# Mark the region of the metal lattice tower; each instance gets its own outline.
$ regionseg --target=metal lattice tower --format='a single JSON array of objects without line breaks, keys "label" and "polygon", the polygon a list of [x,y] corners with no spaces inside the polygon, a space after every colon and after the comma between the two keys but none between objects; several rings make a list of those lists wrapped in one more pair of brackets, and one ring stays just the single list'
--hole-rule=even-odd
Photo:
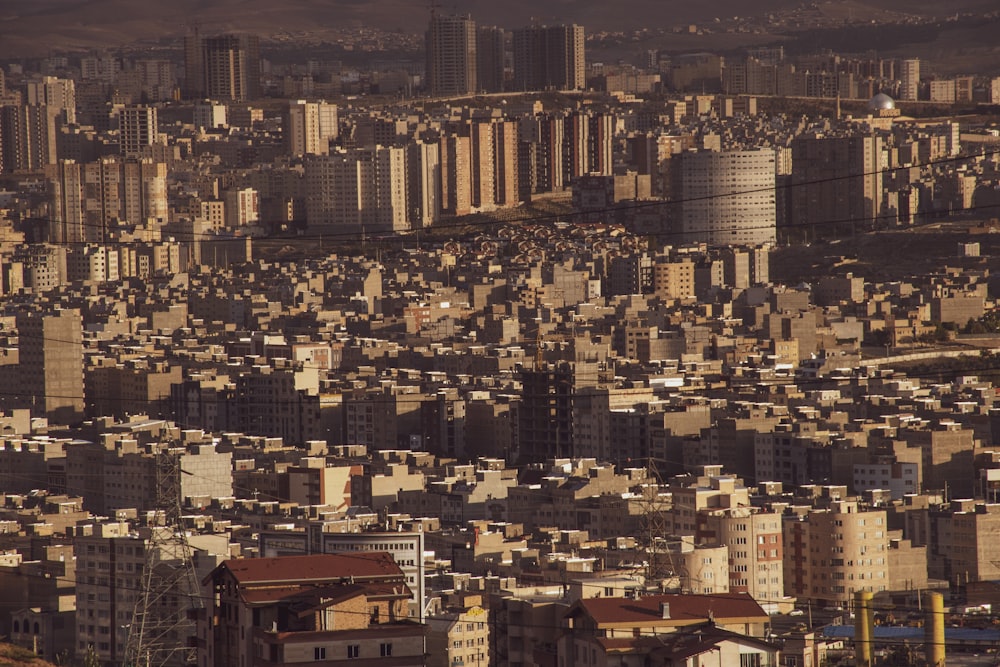
[{"label": "metal lattice tower", "polygon": [[163,450],[155,455],[156,503],[146,538],[144,567],[140,577],[131,624],[128,629],[124,666],[129,667],[151,667],[192,665],[196,664],[196,649],[189,640],[196,635],[195,621],[196,611],[204,606],[192,557],[192,550],[180,525],[181,507],[181,466],[179,453]]},{"label": "metal lattice tower", "polygon": [[647,460],[646,471],[647,486],[643,491],[643,512],[641,520],[642,541],[646,554],[645,580],[647,586],[677,573],[673,561],[667,542],[668,533],[665,512],[669,509],[660,496],[662,481],[653,459]]}]

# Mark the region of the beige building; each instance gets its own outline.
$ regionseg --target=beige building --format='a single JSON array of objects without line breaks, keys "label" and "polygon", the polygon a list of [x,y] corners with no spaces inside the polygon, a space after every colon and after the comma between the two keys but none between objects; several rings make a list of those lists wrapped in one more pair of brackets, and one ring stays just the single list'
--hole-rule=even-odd
[{"label": "beige building", "polygon": [[693,298],[695,293],[694,276],[694,263],[688,259],[673,261],[656,261],[653,265],[653,292],[659,297],[665,299],[688,299]]},{"label": "beige building", "polygon": [[68,423],[80,418],[84,411],[83,356],[83,328],[81,312],[77,310],[61,310],[48,315],[37,313],[23,313],[16,319],[18,332],[20,393],[28,403],[33,413]]},{"label": "beige building", "polygon": [[446,595],[442,602],[444,607],[440,613],[430,614],[426,619],[427,628],[427,667],[453,667],[460,665],[467,667],[487,667],[490,663],[490,612],[482,603],[482,595],[457,592]]},{"label": "beige building", "polygon": [[105,158],[99,161],[83,164],[63,161],[48,168],[46,172],[51,193],[52,217],[50,224],[50,234],[53,242],[66,243],[89,242],[102,243],[108,240],[108,232],[118,221],[134,224],[143,224],[150,219],[166,222],[167,218],[166,163],[146,159],[125,161],[114,158]]},{"label": "beige building", "polygon": [[409,217],[406,207],[406,167],[404,148],[378,146],[337,152],[326,156],[317,156],[307,161],[305,173],[307,224],[311,227],[349,232],[372,233],[398,231],[410,228]]},{"label": "beige building", "polygon": [[775,154],[773,150],[717,152],[713,151],[686,152],[676,157],[677,164],[673,169],[673,199],[679,202],[675,228],[683,242],[700,242],[715,245],[756,245],[775,242],[776,207],[775,192]]},{"label": "beige building", "polygon": [[831,606],[848,605],[858,589],[877,593],[888,590],[891,584],[889,573],[889,535],[885,510],[864,509],[856,500],[832,500],[828,508],[810,510],[802,515],[793,515],[785,518],[783,527],[785,592],[789,595]]},{"label": "beige building", "polygon": [[784,586],[782,518],[774,512],[763,512],[746,506],[738,507],[703,511],[699,519],[701,539],[706,544],[716,543],[727,546],[729,553],[728,565],[729,591],[738,593],[747,592],[770,613],[777,611],[778,605],[785,597]]},{"label": "beige building", "polygon": [[197,631],[201,642],[197,661],[200,667],[242,665],[249,667],[306,662],[336,665],[384,663],[406,667],[425,664],[425,627],[409,620],[408,608],[409,590],[390,553],[381,552],[362,554],[326,554],[223,561],[207,578],[212,590],[209,607]]},{"label": "beige building", "polygon": [[338,110],[336,105],[323,102],[309,102],[305,100],[296,100],[289,103],[284,130],[290,154],[294,156],[311,155],[328,155],[330,140],[338,136]]}]

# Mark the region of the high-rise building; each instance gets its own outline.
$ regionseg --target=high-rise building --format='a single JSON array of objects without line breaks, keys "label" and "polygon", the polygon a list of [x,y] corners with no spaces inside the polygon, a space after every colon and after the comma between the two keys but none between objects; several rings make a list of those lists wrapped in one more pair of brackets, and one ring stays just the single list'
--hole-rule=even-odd
[{"label": "high-rise building", "polygon": [[18,332],[20,393],[32,411],[63,423],[70,423],[83,417],[84,408],[83,345],[83,330],[82,317],[79,310],[62,310],[51,314],[29,313],[18,315],[16,322]]},{"label": "high-rise building", "polygon": [[477,83],[477,37],[475,21],[469,16],[439,14],[432,11],[430,24],[426,35],[426,78],[430,94],[434,96],[450,96],[471,94],[479,90]]},{"label": "high-rise building", "polygon": [[586,84],[584,27],[577,25],[559,25],[555,26],[533,26],[513,31],[514,90],[581,90]]},{"label": "high-rise building", "polygon": [[477,82],[479,90],[489,93],[494,92],[502,92],[505,88],[506,33],[502,28],[491,26],[480,26],[477,32]]},{"label": "high-rise building", "polygon": [[141,224],[151,219],[165,222],[167,218],[166,164],[146,159],[125,161],[107,157],[101,161],[83,164],[65,161],[49,167],[46,172],[49,182],[51,214],[50,227],[50,239],[55,243],[103,242],[108,240],[108,234],[118,222]]},{"label": "high-rise building", "polygon": [[471,156],[472,160],[469,173],[472,187],[472,206],[481,209],[488,209],[493,207],[495,174],[495,168],[492,123],[475,122],[469,124],[467,128],[471,141]]},{"label": "high-rise building", "polygon": [[439,220],[441,212],[441,164],[439,143],[426,143],[417,141],[409,143],[406,148],[407,172],[407,209],[414,227],[428,226]]},{"label": "high-rise building", "polygon": [[232,230],[240,229],[259,223],[260,217],[259,196],[257,191],[251,188],[243,188],[239,189],[230,189],[225,192],[225,213],[226,227]]},{"label": "high-rise building", "polygon": [[144,105],[127,105],[119,112],[119,131],[120,153],[124,156],[139,156],[145,147],[155,145],[158,141],[157,114],[156,107]]},{"label": "high-rise building", "polygon": [[320,156],[307,161],[305,172],[307,225],[317,228],[332,227],[342,231],[381,232],[404,230],[410,226],[407,211],[405,149],[397,147],[373,147],[336,153],[326,156]]},{"label": "high-rise building", "polygon": [[888,567],[889,537],[885,510],[866,510],[854,500],[834,500],[828,509],[810,511],[806,514],[786,516],[783,527],[784,590],[789,595],[833,606],[849,604],[857,590],[876,592],[888,590],[890,585],[890,573]]},{"label": "high-rise building", "polygon": [[516,121],[497,121],[492,124],[492,133],[494,164],[494,190],[493,201],[498,206],[511,206],[520,201],[518,177],[518,129]]},{"label": "high-rise building", "polygon": [[50,76],[45,76],[39,81],[31,81],[27,83],[26,103],[33,105],[46,105],[50,113],[55,114],[60,122],[67,124],[72,124],[76,122],[75,82],[70,79],[62,79]]},{"label": "high-rise building", "polygon": [[826,137],[814,135],[798,137],[792,141],[792,171],[788,197],[790,233],[803,237],[828,236],[874,227],[882,211],[882,171],[885,161],[882,138],[874,135],[861,135],[842,137]]},{"label": "high-rise building", "polygon": [[915,59],[905,59],[901,61],[900,74],[900,82],[899,99],[904,100],[917,100],[919,96],[920,72],[920,60]]},{"label": "high-rise building", "polygon": [[677,203],[671,213],[680,242],[688,243],[699,242],[715,245],[754,245],[774,242],[776,219],[775,196],[775,156],[772,150],[716,152],[706,151],[684,153],[678,156],[678,164],[672,171],[672,199]]},{"label": "high-rise building", "polygon": [[[198,92],[199,96],[206,96],[214,100],[248,101],[260,97],[260,83],[261,65],[259,51],[259,39],[256,35],[240,34],[228,34],[201,38],[199,55],[195,55],[194,44],[185,44],[185,56],[191,60],[185,63],[189,78],[200,64],[201,72],[201,89],[191,92]],[[191,86],[199,83],[199,78],[196,74],[187,85]]]},{"label": "high-rise building", "polygon": [[472,206],[472,186],[470,176],[472,159],[471,152],[471,139],[467,136],[447,135],[442,137],[440,146],[441,192],[441,206],[443,211],[455,215],[464,215],[470,213]]},{"label": "high-rise building", "polygon": [[338,135],[338,119],[336,106],[325,102],[308,102],[304,100],[290,102],[286,118],[285,134],[290,153],[294,156],[311,155],[329,155],[329,142]]},{"label": "high-rise building", "polygon": [[202,38],[197,27],[186,34],[183,39],[184,57],[184,84],[182,88],[182,93],[187,100],[205,96],[204,64],[202,46]]},{"label": "high-rise building", "polygon": [[517,455],[520,462],[540,462],[552,458],[577,456],[574,440],[574,407],[579,389],[587,387],[597,387],[599,371],[597,363],[585,362],[561,362],[557,364],[543,364],[536,368],[522,368],[520,374],[522,385],[522,397],[517,409]]},{"label": "high-rise building", "polygon": [[56,118],[46,105],[0,105],[0,173],[22,170],[37,170],[57,161],[57,152]]}]

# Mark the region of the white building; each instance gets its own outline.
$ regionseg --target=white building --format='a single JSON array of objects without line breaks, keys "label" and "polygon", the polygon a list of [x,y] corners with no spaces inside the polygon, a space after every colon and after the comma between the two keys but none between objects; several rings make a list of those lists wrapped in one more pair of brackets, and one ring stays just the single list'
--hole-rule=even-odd
[{"label": "white building", "polygon": [[193,123],[195,127],[201,129],[223,128],[227,126],[227,107],[223,104],[206,100],[206,101],[195,103],[194,108]]},{"label": "white building", "polygon": [[340,151],[328,156],[321,156],[307,161],[305,172],[307,224],[310,228],[352,233],[369,233],[399,231],[410,228],[410,217],[407,213],[405,149],[396,147],[372,147],[347,151]]},{"label": "white building", "polygon": [[338,136],[338,113],[337,106],[323,102],[308,102],[304,100],[290,102],[287,115],[286,138],[292,156],[313,155],[329,155],[329,142]]},{"label": "white building", "polygon": [[230,229],[240,229],[257,224],[260,220],[259,209],[259,199],[257,191],[251,188],[230,190],[225,193],[225,213],[226,227]]},{"label": "white building", "polygon": [[920,77],[920,63],[919,59],[905,59],[901,61],[900,74],[901,84],[900,82],[899,98],[903,100],[918,100]]},{"label": "white building", "polygon": [[674,229],[680,234],[679,243],[699,242],[714,245],[756,245],[775,242],[776,226],[775,185],[775,152],[769,149],[762,150],[721,152],[693,151],[680,154],[673,185],[673,198],[677,203]]}]

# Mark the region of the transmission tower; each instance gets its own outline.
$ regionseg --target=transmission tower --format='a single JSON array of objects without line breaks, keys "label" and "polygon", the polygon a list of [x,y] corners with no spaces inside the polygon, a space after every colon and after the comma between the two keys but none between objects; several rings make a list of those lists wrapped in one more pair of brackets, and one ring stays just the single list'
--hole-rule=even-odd
[{"label": "transmission tower", "polygon": [[145,548],[145,559],[127,638],[124,663],[126,667],[150,667],[195,665],[197,648],[191,645],[190,638],[195,636],[195,611],[203,607],[191,549],[180,523],[181,509],[181,459],[179,453],[165,449],[155,454],[155,506],[149,522]]},{"label": "transmission tower", "polygon": [[667,504],[661,497],[662,480],[653,459],[648,458],[646,468],[646,486],[643,490],[643,512],[641,518],[642,541],[646,556],[645,577],[647,587],[677,573],[667,541],[668,533],[665,512],[669,509]]}]

